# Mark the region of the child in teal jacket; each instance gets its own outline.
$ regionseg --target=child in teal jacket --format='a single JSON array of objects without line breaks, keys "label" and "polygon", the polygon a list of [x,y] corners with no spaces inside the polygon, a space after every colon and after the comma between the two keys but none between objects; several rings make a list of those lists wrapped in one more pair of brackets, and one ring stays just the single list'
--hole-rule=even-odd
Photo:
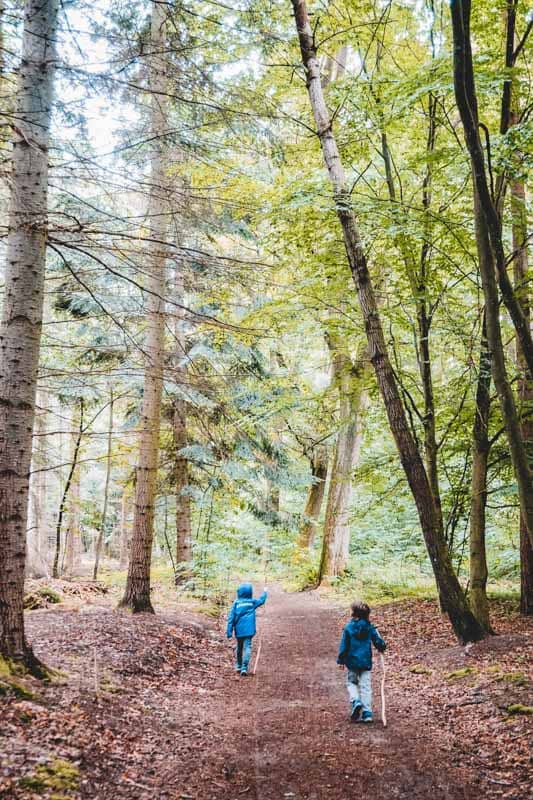
[{"label": "child in teal jacket", "polygon": [[352,721],[372,722],[372,691],[371,680],[372,658],[372,643],[381,654],[386,648],[386,643],[380,636],[377,630],[369,621],[370,609],[366,603],[359,600],[351,604],[352,618],[344,628],[338,655],[337,662],[342,668],[347,667],[347,687],[351,705],[350,714]]},{"label": "child in teal jacket", "polygon": [[227,621],[227,637],[231,639],[234,634],[237,640],[235,669],[243,677],[247,676],[252,647],[252,639],[256,632],[256,609],[265,603],[267,596],[266,587],[259,598],[253,599],[253,586],[249,583],[244,583],[237,589],[237,597],[232,606]]}]

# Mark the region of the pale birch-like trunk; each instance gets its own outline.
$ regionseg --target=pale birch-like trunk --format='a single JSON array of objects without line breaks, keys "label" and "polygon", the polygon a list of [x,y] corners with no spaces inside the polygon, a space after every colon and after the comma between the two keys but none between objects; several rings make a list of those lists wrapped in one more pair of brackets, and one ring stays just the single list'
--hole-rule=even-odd
[{"label": "pale birch-like trunk", "polygon": [[292,0],[303,64],[305,68],[307,87],[317,130],[333,190],[337,214],[342,227],[346,251],[358,295],[368,341],[369,358],[375,370],[378,386],[383,398],[390,425],[409,486],[416,504],[423,533],[439,592],[441,606],[445,608],[458,638],[463,642],[481,639],[486,634],[471,612],[463,590],[454,571],[432,490],[419,450],[411,432],[389,356],[374,289],[345,178],[343,166],[332,129],[332,121],[325,102],[320,76],[319,63],[316,54],[313,33],[304,0]]},{"label": "pale birch-like trunk", "polygon": [[48,522],[49,517],[46,503],[47,499],[47,476],[46,429],[46,401],[44,393],[38,391],[34,423],[34,430],[30,484],[29,513],[27,539],[27,549],[26,574],[31,577],[44,577],[50,575],[49,554],[49,546],[50,528]]},{"label": "pale birch-like trunk", "polygon": [[311,549],[315,541],[326,485],[328,466],[328,451],[326,445],[319,445],[313,448],[310,457],[311,474],[312,482],[309,489],[298,538],[298,547],[305,549]]},{"label": "pale birch-like trunk", "polygon": [[26,641],[23,616],[23,602],[30,463],[42,319],[47,235],[48,154],[56,56],[55,50],[58,4],[57,0],[27,0],[25,7],[21,65],[19,71],[13,144],[5,278],[5,291],[0,332],[0,655],[25,662],[28,667],[38,671],[39,665]]},{"label": "pale birch-like trunk", "polygon": [[150,596],[150,577],[156,491],[156,484],[159,455],[160,416],[164,369],[165,287],[166,238],[168,225],[166,185],[165,135],[168,102],[165,93],[167,89],[166,68],[164,55],[166,44],[165,32],[166,6],[162,3],[152,1],[151,37],[149,63],[149,86],[151,93],[150,140],[154,149],[151,156],[150,196],[148,204],[147,219],[149,230],[149,252],[145,267],[146,275],[146,306],[147,332],[145,346],[144,389],[140,421],[138,458],[137,462],[132,543],[125,593],[120,605],[134,612],[153,612]]},{"label": "pale birch-like trunk", "polygon": [[340,343],[328,337],[328,341],[332,347],[334,380],[339,392],[340,427],[335,444],[326,507],[320,568],[319,569],[319,583],[340,575],[346,570],[349,556],[350,534],[350,522],[349,518],[353,493],[353,472],[359,460],[362,437],[362,424],[365,411],[368,405],[367,384],[371,365],[364,361],[365,349],[355,363],[340,349]]}]

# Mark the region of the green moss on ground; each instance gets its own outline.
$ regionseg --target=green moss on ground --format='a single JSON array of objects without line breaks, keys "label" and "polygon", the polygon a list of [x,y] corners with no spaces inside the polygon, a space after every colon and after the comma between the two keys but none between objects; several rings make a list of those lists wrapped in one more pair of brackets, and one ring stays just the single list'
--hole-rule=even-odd
[{"label": "green moss on ground", "polygon": [[460,680],[464,678],[477,673],[477,669],[472,667],[464,667],[466,668],[461,668],[448,673],[445,676],[446,680]]},{"label": "green moss on ground", "polygon": [[512,672],[504,673],[498,676],[496,680],[499,682],[506,682],[518,687],[522,687],[527,685],[528,681],[527,677],[524,673],[517,671]]},{"label": "green moss on ground", "polygon": [[19,780],[19,785],[24,788],[28,789],[37,794],[43,794],[53,789],[54,794],[50,796],[56,800],[67,800],[71,797],[71,793],[77,791],[79,786],[79,771],[77,767],[69,762],[61,759],[56,759],[48,764],[38,766],[32,775],[25,776]]},{"label": "green moss on ground", "polygon": [[517,715],[521,714],[530,716],[533,715],[533,706],[528,706],[518,703],[512,704],[507,707],[507,712],[512,715]]},{"label": "green moss on ground", "polygon": [[409,671],[414,674],[427,674],[429,675],[433,673],[433,670],[424,665],[420,664],[416,664],[410,667],[409,666]]}]

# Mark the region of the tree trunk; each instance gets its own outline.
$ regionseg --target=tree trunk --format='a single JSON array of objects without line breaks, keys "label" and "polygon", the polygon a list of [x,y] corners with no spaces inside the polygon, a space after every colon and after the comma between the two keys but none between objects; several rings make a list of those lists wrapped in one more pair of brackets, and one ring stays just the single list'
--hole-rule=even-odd
[{"label": "tree trunk", "polygon": [[71,483],[67,519],[67,530],[65,538],[65,574],[71,576],[79,570],[81,554],[80,513],[80,469],[79,461],[81,453],[76,451],[78,432],[81,426],[82,406],[80,401],[80,410],[73,413],[72,424],[72,460],[75,464]]},{"label": "tree trunk", "polygon": [[0,339],[0,655],[24,662],[28,668],[39,671],[39,665],[26,641],[23,616],[23,602],[29,482],[36,389],[42,321],[47,232],[48,153],[54,77],[58,2],[54,0],[27,0],[25,6],[22,57],[19,73],[16,114],[17,125],[14,129],[4,299]]},{"label": "tree trunk", "polygon": [[369,401],[366,386],[370,364],[365,359],[366,349],[354,365],[350,358],[339,349],[341,343],[332,344],[332,338],[327,338],[333,348],[334,380],[338,387],[340,398],[340,428],[336,440],[326,507],[321,558],[318,579],[319,583],[342,574],[346,568],[349,556],[350,532],[349,516],[353,491],[353,472],[359,457],[362,435],[362,417]]},{"label": "tree trunk", "polygon": [[[187,403],[182,397],[176,397],[174,404],[173,427],[175,462],[176,535],[176,581],[186,578],[189,572],[192,555],[192,538],[191,499],[189,493],[189,464],[188,459],[178,453],[187,446]],[[186,358],[186,342],[183,313],[176,309],[175,314],[174,335],[176,347],[176,379],[178,383],[186,380],[187,370],[183,363]],[[177,300],[183,303],[185,292],[184,281],[180,270],[177,266],[174,275],[174,293]]]},{"label": "tree trunk", "polygon": [[[512,231],[514,258],[513,263],[515,288],[525,316],[530,325],[530,303],[528,285],[527,226],[526,194],[523,182],[511,181],[511,192]],[[533,459],[533,381],[519,342],[517,340],[517,363],[519,371],[519,394],[521,409],[521,433],[527,451],[530,465]],[[521,588],[520,609],[522,614],[533,615],[533,549],[523,515],[520,514],[520,558]]]},{"label": "tree trunk", "polygon": [[38,392],[34,424],[34,431],[30,483],[29,518],[27,540],[26,574],[31,577],[46,577],[50,575],[49,559],[49,538],[50,532],[48,524],[47,502],[47,484],[46,419],[45,398],[43,394]]},{"label": "tree trunk", "polygon": [[112,444],[114,417],[114,397],[112,388],[110,392],[109,413],[109,427],[107,441],[106,476],[104,490],[103,507],[97,541],[95,551],[95,560],[93,572],[93,580],[97,581],[99,565],[101,557],[106,527],[111,473],[112,459]]},{"label": "tree trunk", "polygon": [[165,35],[166,7],[164,3],[152,2],[151,37],[151,54],[149,58],[149,86],[151,90],[151,126],[150,139],[154,147],[151,160],[150,196],[148,205],[149,253],[145,268],[147,275],[146,287],[147,331],[145,350],[144,388],[140,425],[139,448],[136,475],[133,534],[126,588],[120,605],[133,611],[154,613],[150,597],[150,576],[156,492],[156,483],[159,455],[160,416],[164,365],[165,297],[165,272],[166,250],[164,243],[167,235],[168,221],[165,184],[166,172],[165,144],[164,139],[167,105],[166,94]]},{"label": "tree trunk", "polygon": [[488,574],[485,540],[488,460],[490,448],[488,432],[490,410],[491,358],[486,337],[486,325],[484,319],[482,331],[476,399],[475,422],[474,420],[470,520],[470,604],[474,614],[487,633],[492,633],[486,589]]},{"label": "tree trunk", "polygon": [[499,312],[499,301],[496,277],[497,272],[503,300],[509,311],[529,372],[533,375],[533,346],[530,328],[507,275],[507,265],[503,249],[500,218],[489,193],[482,146],[479,137],[479,125],[470,40],[470,0],[454,0],[451,4],[454,46],[454,76],[455,94],[464,129],[466,143],[470,153],[474,183],[474,210],[479,263],[484,294],[487,325],[487,336],[492,356],[492,371],[495,385],[499,398],[519,494],[521,511],[531,544],[533,544],[533,483],[525,447],[522,438],[514,398],[506,371]]},{"label": "tree trunk", "polygon": [[326,166],[333,186],[337,214],[342,227],[347,256],[357,290],[367,336],[370,361],[374,368],[402,465],[417,507],[422,529],[438,588],[442,607],[446,609],[456,634],[462,642],[480,640],[485,634],[472,613],[453,568],[433,495],[421,457],[409,426],[388,352],[374,291],[348,190],[346,185],[343,167],[332,130],[332,124],[324,99],[320,78],[319,64],[316,56],[313,35],[304,0],[292,0],[309,95]]},{"label": "tree trunk", "polygon": [[120,542],[119,569],[123,570],[127,567],[130,549],[130,532],[129,525],[130,507],[130,494],[126,485],[123,490],[121,502]]},{"label": "tree trunk", "polygon": [[298,540],[298,546],[303,549],[311,549],[314,544],[320,513],[325,492],[328,466],[328,453],[326,445],[317,445],[313,450],[310,457],[311,474],[312,482],[310,486],[303,516],[303,520],[300,529]]},{"label": "tree trunk", "polygon": [[180,574],[188,569],[192,556],[192,535],[190,494],[188,494],[189,482],[188,459],[178,454],[179,450],[187,446],[187,415],[186,402],[178,398],[174,405],[174,445],[176,454],[175,473],[176,521],[176,559],[177,569]]},{"label": "tree trunk", "polygon": [[84,427],[83,428],[84,416],[84,401],[80,398],[80,406],[79,427],[77,432],[72,461],[61,497],[56,527],[54,560],[53,565],[52,574],[54,578],[58,578],[60,574],[60,564],[59,566],[62,538],[62,530],[63,520],[67,507],[67,503],[74,474],[76,470]]}]

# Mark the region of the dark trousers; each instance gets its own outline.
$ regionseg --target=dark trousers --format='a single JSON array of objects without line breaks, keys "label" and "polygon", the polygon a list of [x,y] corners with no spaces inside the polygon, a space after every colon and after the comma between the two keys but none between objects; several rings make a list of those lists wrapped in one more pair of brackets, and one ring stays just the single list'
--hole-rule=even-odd
[{"label": "dark trousers", "polygon": [[247,670],[250,662],[252,647],[252,637],[237,637],[236,660],[236,669],[241,670]]}]

